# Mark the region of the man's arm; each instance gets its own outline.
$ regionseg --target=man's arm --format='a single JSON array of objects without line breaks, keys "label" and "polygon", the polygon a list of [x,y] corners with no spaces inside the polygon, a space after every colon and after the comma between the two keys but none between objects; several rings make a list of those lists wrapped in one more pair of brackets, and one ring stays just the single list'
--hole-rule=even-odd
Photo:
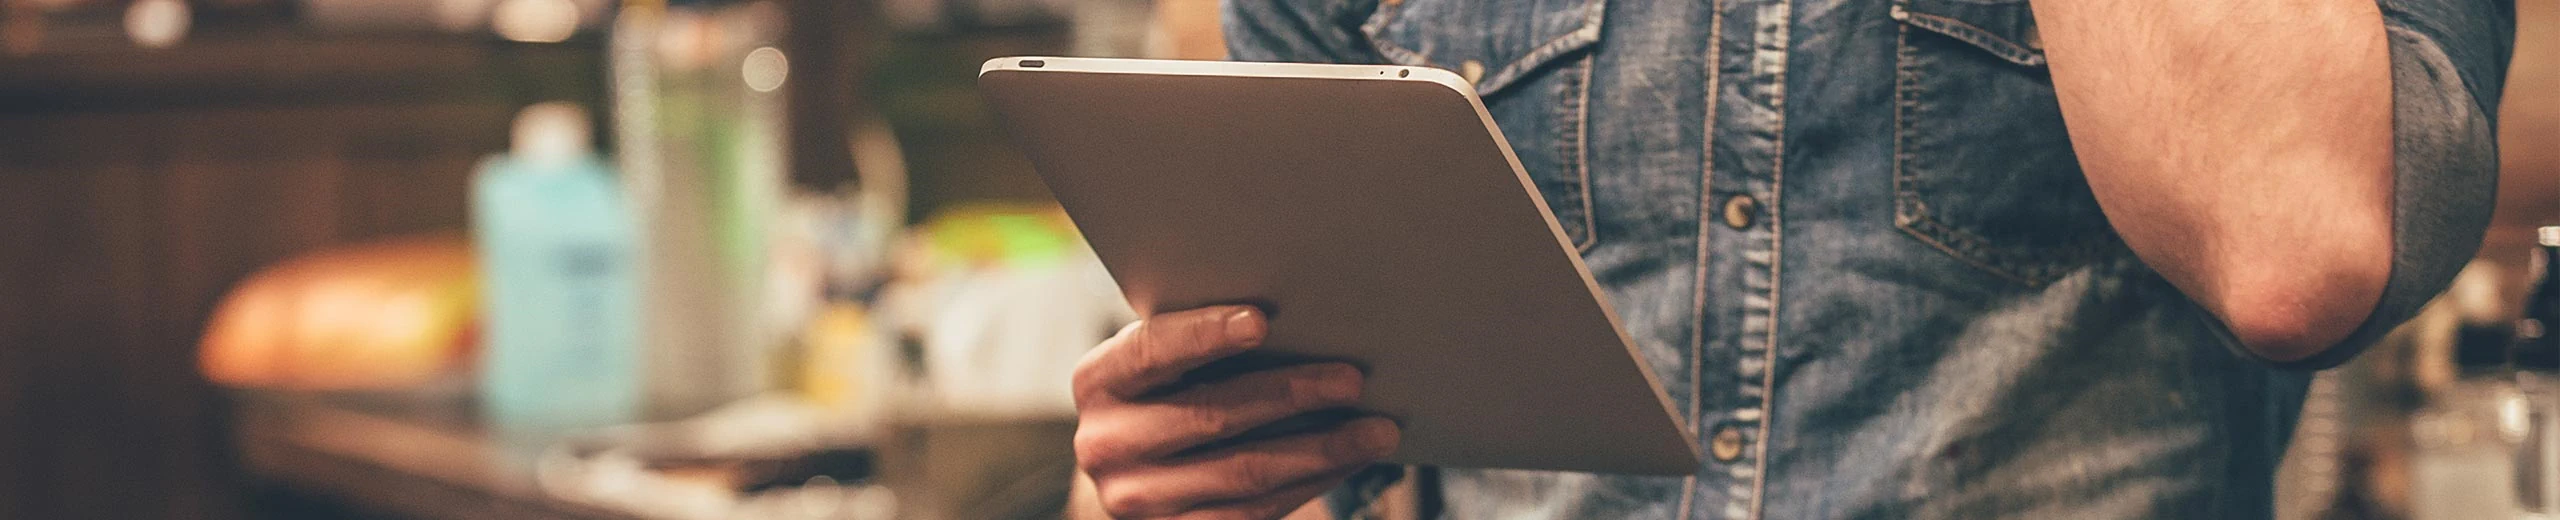
[{"label": "man's arm", "polygon": [[2274,361],[2295,361],[2315,356],[2344,339],[2372,314],[2392,273],[2394,165],[2392,63],[2381,11],[2372,0],[2033,0],[2060,104],[2086,178],[2110,222],[2139,257],[2215,316],[2252,352]]}]

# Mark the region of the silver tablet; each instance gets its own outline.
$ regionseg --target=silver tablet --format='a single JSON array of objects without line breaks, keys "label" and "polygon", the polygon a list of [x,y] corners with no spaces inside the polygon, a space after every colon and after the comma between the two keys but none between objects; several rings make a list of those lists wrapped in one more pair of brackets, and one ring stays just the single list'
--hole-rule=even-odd
[{"label": "silver tablet", "polygon": [[1435,465],[1673,475],[1692,474],[1700,461],[1696,440],[1618,325],[1613,311],[1467,82],[1444,70],[1410,67],[1028,57],[988,60],[980,71],[980,87],[1127,297],[1144,315],[1233,302],[1260,305],[1272,318],[1264,351],[1295,357],[1349,360],[1369,371],[1366,406],[1400,420],[1406,431],[1393,461]]}]

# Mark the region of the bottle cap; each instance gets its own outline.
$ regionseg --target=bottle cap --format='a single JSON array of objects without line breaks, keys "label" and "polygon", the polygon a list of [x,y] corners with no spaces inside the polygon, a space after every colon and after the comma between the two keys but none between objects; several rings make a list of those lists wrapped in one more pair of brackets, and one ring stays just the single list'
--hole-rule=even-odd
[{"label": "bottle cap", "polygon": [[590,135],[591,131],[586,110],[576,104],[565,102],[545,102],[528,106],[518,114],[513,124],[511,152],[521,160],[545,164],[570,163],[591,153]]}]

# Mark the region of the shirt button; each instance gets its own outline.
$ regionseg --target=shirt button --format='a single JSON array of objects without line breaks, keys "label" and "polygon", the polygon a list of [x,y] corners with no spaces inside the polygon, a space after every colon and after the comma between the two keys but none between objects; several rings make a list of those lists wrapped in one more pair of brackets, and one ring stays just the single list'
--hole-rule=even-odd
[{"label": "shirt button", "polygon": [[1723,222],[1731,228],[1739,230],[1749,228],[1756,219],[1758,207],[1756,200],[1747,195],[1735,195],[1728,198],[1723,207]]},{"label": "shirt button", "polygon": [[1739,458],[1742,452],[1745,442],[1740,431],[1729,425],[1719,427],[1718,431],[1712,438],[1710,444],[1711,454],[1716,461],[1723,462],[1731,462]]},{"label": "shirt button", "polygon": [[1460,73],[1464,80],[1471,84],[1479,83],[1485,71],[1484,66],[1481,62],[1474,60],[1468,60],[1461,63]]}]

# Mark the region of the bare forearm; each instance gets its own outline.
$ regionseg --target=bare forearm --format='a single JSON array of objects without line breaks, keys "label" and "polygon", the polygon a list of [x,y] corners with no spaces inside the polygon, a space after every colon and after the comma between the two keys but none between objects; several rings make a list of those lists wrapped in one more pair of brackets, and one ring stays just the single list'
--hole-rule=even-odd
[{"label": "bare forearm", "polygon": [[2279,360],[2305,358],[2343,339],[2368,316],[2390,274],[2392,169],[2390,60],[2379,9],[2371,0],[2034,0],[2060,102],[2086,178],[2114,228],[2146,263],[2218,316],[2253,350]]}]

